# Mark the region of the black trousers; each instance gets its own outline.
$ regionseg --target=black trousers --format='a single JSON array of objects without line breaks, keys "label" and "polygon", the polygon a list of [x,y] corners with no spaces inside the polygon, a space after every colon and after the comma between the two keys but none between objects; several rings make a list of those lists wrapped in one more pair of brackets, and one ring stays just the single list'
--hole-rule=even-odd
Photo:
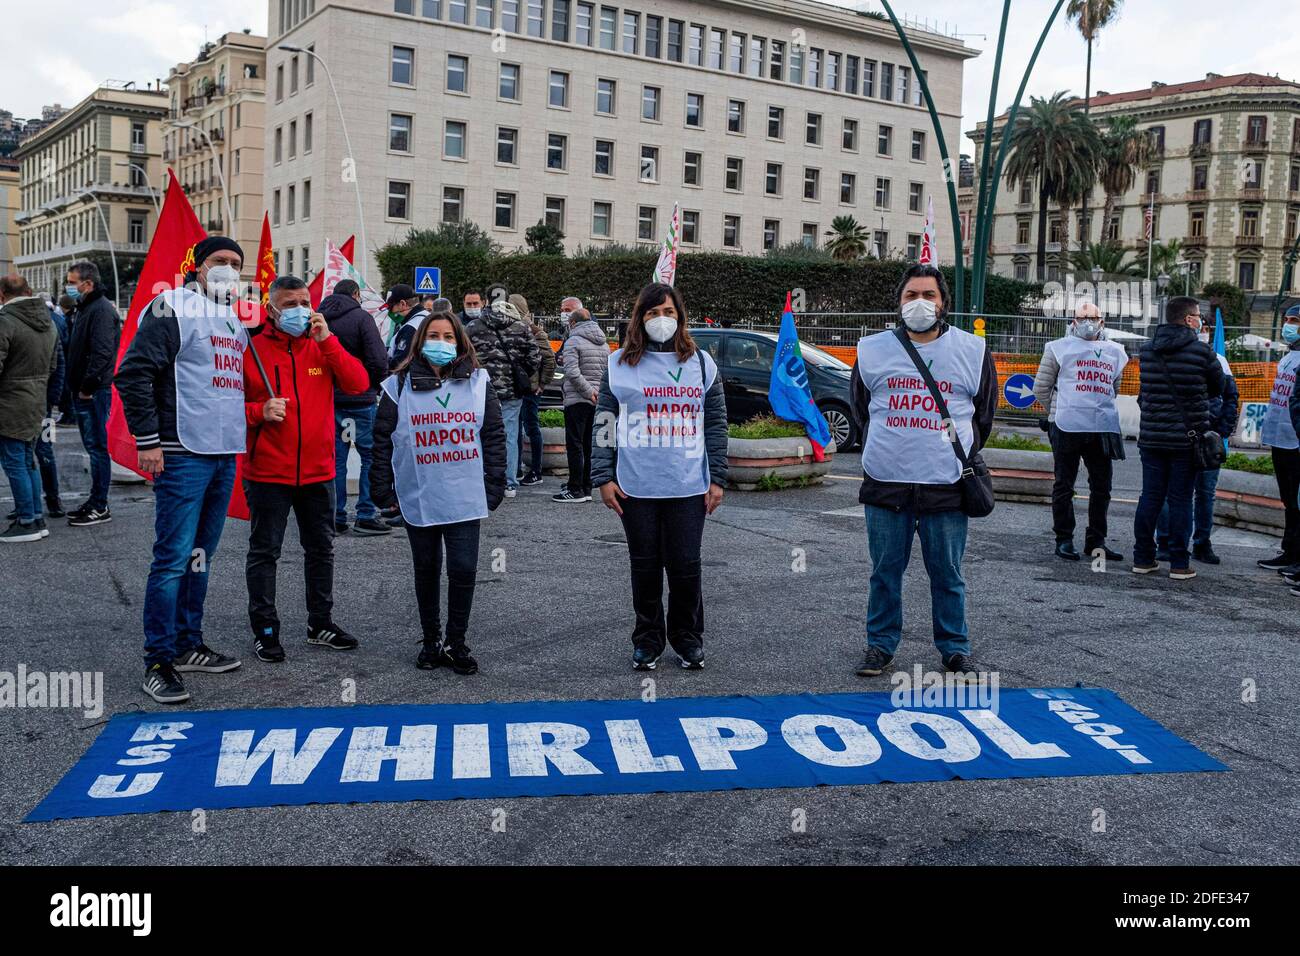
[{"label": "black trousers", "polygon": [[1272,448],[1271,452],[1280,498],[1284,506],[1285,521],[1281,547],[1282,552],[1293,562],[1300,563],[1300,506],[1297,502],[1297,496],[1300,491],[1300,449],[1290,449]]},{"label": "black trousers", "polygon": [[244,485],[251,516],[250,536],[246,567],[250,623],[256,636],[270,626],[278,635],[280,624],[276,606],[277,568],[290,510],[294,513],[304,554],[304,570],[309,627],[315,629],[331,625],[333,572],[334,504],[334,482],[330,481],[297,486],[246,480]]},{"label": "black trousers", "polygon": [[[654,499],[629,497],[622,500],[622,521],[630,554],[631,580],[636,621],[632,638],[634,646],[662,651],[666,641],[678,652],[690,646],[702,646],[704,624],[702,595],[701,546],[706,514],[704,495],[679,498]],[[663,581],[666,573],[669,593],[666,621],[663,602]]]},{"label": "black trousers", "polygon": [[445,547],[448,583],[448,599],[446,637],[448,646],[464,646],[474,595],[480,536],[480,520],[425,527],[406,525],[413,560],[416,596],[423,637],[425,644],[438,644],[442,639],[440,616],[440,580]]},{"label": "black trousers", "polygon": [[1073,500],[1081,460],[1087,469],[1089,486],[1088,521],[1084,539],[1084,552],[1088,554],[1104,545],[1107,534],[1107,517],[1112,488],[1113,464],[1099,433],[1063,432],[1052,423],[1049,430],[1049,437],[1053,449],[1055,477],[1052,494],[1052,506],[1054,531],[1057,542],[1073,540],[1076,522]]},{"label": "black trousers", "polygon": [[591,493],[591,454],[595,406],[584,402],[564,406],[565,435],[568,469],[567,487],[574,493],[582,492],[587,494]]}]

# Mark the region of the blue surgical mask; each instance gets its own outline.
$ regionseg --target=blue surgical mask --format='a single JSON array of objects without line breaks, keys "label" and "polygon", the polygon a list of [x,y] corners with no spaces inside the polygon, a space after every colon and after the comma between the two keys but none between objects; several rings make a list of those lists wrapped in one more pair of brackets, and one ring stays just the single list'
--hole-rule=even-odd
[{"label": "blue surgical mask", "polygon": [[81,293],[77,285],[70,284],[65,287],[65,291],[66,295],[75,301],[79,301],[81,297]]},{"label": "blue surgical mask", "polygon": [[1282,333],[1284,340],[1288,343],[1294,343],[1300,336],[1300,326],[1293,324],[1284,324],[1282,328]]},{"label": "blue surgical mask", "polygon": [[442,340],[425,341],[421,349],[421,354],[432,365],[441,367],[446,365],[456,358],[457,354],[456,344]]},{"label": "blue surgical mask", "polygon": [[294,306],[280,312],[277,321],[277,325],[285,334],[295,337],[299,337],[303,335],[310,325],[311,309],[305,306]]}]

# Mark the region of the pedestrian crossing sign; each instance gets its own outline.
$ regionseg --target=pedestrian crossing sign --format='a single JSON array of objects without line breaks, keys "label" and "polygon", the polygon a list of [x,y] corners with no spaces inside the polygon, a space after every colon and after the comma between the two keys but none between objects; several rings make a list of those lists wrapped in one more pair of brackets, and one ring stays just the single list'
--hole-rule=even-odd
[{"label": "pedestrian crossing sign", "polygon": [[440,267],[416,267],[414,285],[417,292],[422,296],[428,295],[439,296],[441,292],[441,278]]}]

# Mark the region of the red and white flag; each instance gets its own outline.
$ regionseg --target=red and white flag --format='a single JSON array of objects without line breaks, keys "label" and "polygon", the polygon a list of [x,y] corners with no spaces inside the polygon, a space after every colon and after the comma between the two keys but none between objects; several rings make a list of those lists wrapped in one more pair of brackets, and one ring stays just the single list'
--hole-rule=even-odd
[{"label": "red and white flag", "polygon": [[918,260],[920,264],[933,265],[935,261],[935,226],[933,200],[932,196],[927,196],[927,213],[921,237],[921,244]]},{"label": "red and white flag", "polygon": [[679,239],[679,205],[675,203],[668,233],[662,245],[660,255],[654,270],[652,281],[669,285],[674,285],[677,262]]},{"label": "red and white flag", "polygon": [[1153,228],[1153,209],[1149,206],[1144,212],[1144,238],[1148,239],[1152,238]]},{"label": "red and white flag", "polygon": [[386,336],[396,329],[388,329],[391,324],[385,304],[385,299],[368,286],[347,255],[327,238],[325,244],[326,250],[325,263],[321,273],[322,279],[322,298],[331,294],[338,283],[346,278],[356,282],[360,288],[361,307],[372,316],[381,335]]}]

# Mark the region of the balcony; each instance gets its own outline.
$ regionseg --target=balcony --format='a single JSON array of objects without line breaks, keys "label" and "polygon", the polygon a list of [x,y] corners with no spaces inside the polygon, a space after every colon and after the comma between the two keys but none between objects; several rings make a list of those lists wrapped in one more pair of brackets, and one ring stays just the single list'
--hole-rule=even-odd
[{"label": "balcony", "polygon": [[1243,142],[1242,147],[1243,151],[1252,152],[1267,151],[1270,142],[1266,139],[1254,139],[1248,138]]},{"label": "balcony", "polygon": [[1262,237],[1258,235],[1238,235],[1235,241],[1235,245],[1239,248],[1257,248],[1262,247]]},{"label": "balcony", "polygon": [[1262,202],[1264,199],[1264,190],[1258,187],[1248,187],[1242,188],[1240,198],[1242,202]]},{"label": "balcony", "polygon": [[209,135],[211,139],[214,143],[219,143],[224,141],[224,131],[222,128],[218,128],[211,131]]},{"label": "balcony", "polygon": [[1184,237],[1182,243],[1183,248],[1202,248],[1206,246],[1207,242],[1207,238],[1204,234],[1195,236],[1189,235]]},{"label": "balcony", "polygon": [[1195,143],[1190,146],[1188,152],[1189,157],[1195,158],[1200,157],[1208,157],[1212,151],[1211,143],[1206,142],[1204,143]]},{"label": "balcony", "polygon": [[1188,191],[1185,195],[1185,201],[1189,203],[1204,202],[1208,201],[1210,192],[1206,189],[1194,189]]}]

